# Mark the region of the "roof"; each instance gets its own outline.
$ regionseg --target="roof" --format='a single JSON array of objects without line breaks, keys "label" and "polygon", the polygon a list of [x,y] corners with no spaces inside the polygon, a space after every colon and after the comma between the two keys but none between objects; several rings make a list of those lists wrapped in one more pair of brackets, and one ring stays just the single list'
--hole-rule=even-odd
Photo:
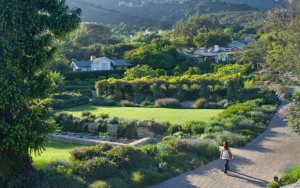
[{"label": "roof", "polygon": [[99,57],[101,58],[96,58],[91,62],[93,63],[97,63],[103,60],[107,60],[112,61],[106,57]]},{"label": "roof", "polygon": [[125,60],[119,60],[121,59],[117,60],[112,60],[114,65],[119,66],[131,66],[133,65],[129,63]]},{"label": "roof", "polygon": [[90,67],[92,62],[90,61],[74,61],[73,63],[78,67]]}]

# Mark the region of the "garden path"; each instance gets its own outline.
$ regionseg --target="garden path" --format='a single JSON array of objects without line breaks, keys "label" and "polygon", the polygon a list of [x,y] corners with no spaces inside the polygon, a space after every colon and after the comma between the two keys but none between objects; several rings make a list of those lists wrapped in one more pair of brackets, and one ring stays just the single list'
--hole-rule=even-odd
[{"label": "garden path", "polygon": [[[300,141],[300,136],[293,132],[291,128],[287,127],[285,122],[276,113],[273,117],[266,131],[243,148],[238,149],[232,148],[232,150],[234,157],[230,162],[230,171],[227,175],[222,172],[223,160],[216,160],[211,162],[192,171],[187,172],[178,176],[151,187],[154,188],[193,188],[197,187],[206,188],[237,188],[266,187],[268,183],[272,181],[274,176],[279,176],[281,173],[287,166],[295,164],[300,164],[300,149],[299,145]],[[284,104],[279,108],[283,108]]]}]

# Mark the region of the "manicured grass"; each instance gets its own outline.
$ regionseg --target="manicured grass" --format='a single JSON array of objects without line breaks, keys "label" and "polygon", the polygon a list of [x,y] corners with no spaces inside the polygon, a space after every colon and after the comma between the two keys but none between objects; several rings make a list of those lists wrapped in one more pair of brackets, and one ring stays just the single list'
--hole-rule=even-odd
[{"label": "manicured grass", "polygon": [[93,114],[97,115],[101,113],[108,113],[110,117],[119,117],[132,119],[145,120],[153,120],[159,122],[168,121],[172,123],[182,123],[190,121],[207,121],[216,116],[224,110],[216,109],[178,109],[156,108],[150,108],[128,107],[103,107],[88,105],[76,107],[66,109],[58,111],[59,112],[71,113],[75,116],[81,116],[82,111],[89,111]]},{"label": "manicured grass", "polygon": [[64,143],[56,142],[49,141],[49,142],[45,144],[45,148],[46,150],[39,156],[32,155],[33,159],[33,163],[34,167],[39,168],[40,168],[48,164],[53,161],[63,161],[67,162],[69,161],[69,157],[71,156],[69,152],[71,150],[74,148],[80,147],[84,147],[83,145],[73,144]]}]

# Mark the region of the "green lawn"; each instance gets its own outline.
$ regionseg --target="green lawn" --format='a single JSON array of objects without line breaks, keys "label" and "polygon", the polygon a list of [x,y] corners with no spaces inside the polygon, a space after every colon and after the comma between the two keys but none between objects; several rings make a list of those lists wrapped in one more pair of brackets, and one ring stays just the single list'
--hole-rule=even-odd
[{"label": "green lawn", "polygon": [[155,121],[159,122],[168,121],[172,123],[181,123],[194,120],[199,121],[207,121],[219,114],[224,110],[216,109],[179,109],[157,108],[150,108],[128,107],[103,107],[88,105],[83,106],[75,107],[57,111],[58,112],[72,113],[75,116],[81,116],[82,111],[88,110],[93,114],[97,115],[101,113],[108,113],[112,117],[119,117],[133,119],[145,120],[149,120],[153,119]]},{"label": "green lawn", "polygon": [[70,156],[69,151],[74,148],[81,147],[85,147],[82,145],[72,144],[56,142],[49,141],[49,142],[45,144],[45,148],[46,150],[39,156],[35,156],[33,153],[33,163],[34,167],[39,168],[40,168],[48,164],[53,161],[63,161],[68,162]]}]

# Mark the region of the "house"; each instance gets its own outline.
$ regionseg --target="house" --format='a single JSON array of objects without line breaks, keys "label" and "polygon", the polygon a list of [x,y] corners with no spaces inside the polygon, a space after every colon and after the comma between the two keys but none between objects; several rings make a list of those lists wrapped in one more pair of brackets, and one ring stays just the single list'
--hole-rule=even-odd
[{"label": "house", "polygon": [[71,67],[73,70],[74,71],[79,71],[77,70],[84,71],[92,71],[107,70],[111,70],[118,69],[116,70],[125,69],[133,65],[129,63],[128,64],[126,60],[112,60],[106,57],[104,57],[96,58],[95,56],[91,56],[90,60],[88,61],[74,61],[71,63]]},{"label": "house", "polygon": [[232,53],[232,48],[226,47],[219,47],[218,45],[214,45],[214,48],[212,49],[207,49],[203,47],[195,51],[192,56],[193,57],[200,63],[201,63],[208,59],[215,62],[216,63],[220,63],[220,62],[224,63],[226,62],[230,62],[234,60],[234,57],[232,56],[233,52]]},{"label": "house", "polygon": [[228,44],[228,47],[232,48],[241,49],[247,46],[247,45],[241,42],[237,41],[232,41],[232,42]]},{"label": "house", "polygon": [[124,70],[129,69],[127,68],[133,66],[133,65],[129,63],[125,60],[121,59],[116,59],[118,60],[112,60],[112,66],[116,68],[114,69],[120,70]]}]

